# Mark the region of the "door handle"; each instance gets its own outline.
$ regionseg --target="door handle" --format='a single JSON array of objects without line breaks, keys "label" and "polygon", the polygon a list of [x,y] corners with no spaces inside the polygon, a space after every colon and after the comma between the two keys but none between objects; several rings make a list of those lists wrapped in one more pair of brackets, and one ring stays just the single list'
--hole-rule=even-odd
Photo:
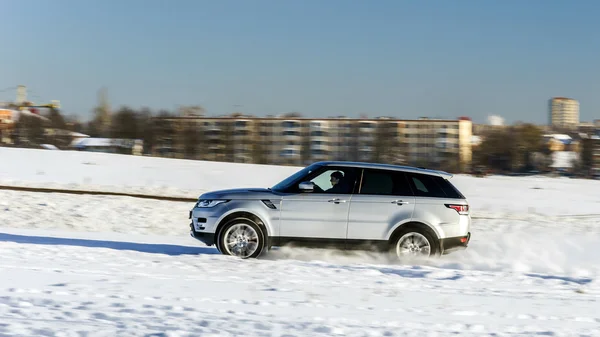
[{"label": "door handle", "polygon": [[400,206],[401,205],[407,204],[410,202],[399,200],[395,200],[390,203],[396,204]]},{"label": "door handle", "polygon": [[347,201],[345,200],[341,200],[337,198],[333,198],[335,199],[331,199],[327,201],[331,203],[332,202],[338,204],[341,202],[344,203]]}]

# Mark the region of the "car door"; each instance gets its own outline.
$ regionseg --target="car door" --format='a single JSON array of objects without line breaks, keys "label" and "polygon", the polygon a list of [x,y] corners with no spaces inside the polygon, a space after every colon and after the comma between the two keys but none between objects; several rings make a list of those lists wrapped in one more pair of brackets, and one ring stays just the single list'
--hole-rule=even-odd
[{"label": "car door", "polygon": [[360,185],[357,192],[353,197],[350,204],[348,224],[348,233],[347,237],[349,245],[358,244],[362,241],[384,241],[392,229],[397,225],[411,220],[415,206],[415,199],[404,172],[400,171],[380,169],[364,169]]},{"label": "car door", "polygon": [[[297,188],[291,193],[286,193],[282,198],[280,225],[280,239],[283,244],[291,242],[306,243],[313,242],[317,244],[326,242],[343,244],[346,238],[348,219],[348,212],[353,190],[356,184],[358,170],[350,167],[333,167],[327,166],[318,170],[302,181],[311,181],[316,188],[311,192],[302,192]],[[339,183],[342,189],[338,190],[331,190],[330,179],[333,172],[341,172],[344,178]]]}]

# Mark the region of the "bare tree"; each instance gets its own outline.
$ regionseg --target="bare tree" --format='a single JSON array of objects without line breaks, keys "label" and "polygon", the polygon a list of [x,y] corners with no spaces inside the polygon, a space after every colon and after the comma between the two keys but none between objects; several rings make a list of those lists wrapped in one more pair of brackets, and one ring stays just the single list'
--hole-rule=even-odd
[{"label": "bare tree", "polygon": [[136,111],[128,107],[121,107],[114,115],[111,122],[110,135],[112,138],[127,139],[137,139],[141,134]]},{"label": "bare tree", "polygon": [[202,129],[198,127],[198,123],[193,119],[184,119],[180,121],[183,123],[182,128],[183,146],[184,158],[189,159],[198,159],[199,155],[199,150],[202,150],[201,146],[203,138],[203,134]]},{"label": "bare tree", "polygon": [[94,118],[88,123],[87,132],[93,137],[109,137],[111,130],[111,111],[110,106],[108,101],[107,88],[102,88],[98,93],[98,105],[94,108],[93,112]]},{"label": "bare tree", "polygon": [[156,143],[156,133],[155,126],[153,122],[153,115],[152,111],[148,107],[144,107],[137,113],[137,117],[139,133],[138,138],[143,139],[144,144],[143,154],[151,154]]},{"label": "bare tree", "polygon": [[154,142],[155,144],[152,150],[152,153],[157,153],[162,156],[166,156],[170,157],[175,155],[176,151],[176,144],[175,140],[176,130],[173,114],[165,110],[160,110],[156,118],[153,118],[151,123],[154,135]]},{"label": "bare tree", "polygon": [[25,115],[21,115],[18,121],[15,125],[13,132],[13,143],[17,145],[24,146],[36,146],[45,142],[44,131],[44,121],[37,117]]},{"label": "bare tree", "polygon": [[404,163],[406,159],[406,143],[400,141],[398,130],[398,126],[396,122],[385,122],[383,121],[377,124],[375,139],[375,153],[374,157],[376,161],[391,164],[397,164]]}]

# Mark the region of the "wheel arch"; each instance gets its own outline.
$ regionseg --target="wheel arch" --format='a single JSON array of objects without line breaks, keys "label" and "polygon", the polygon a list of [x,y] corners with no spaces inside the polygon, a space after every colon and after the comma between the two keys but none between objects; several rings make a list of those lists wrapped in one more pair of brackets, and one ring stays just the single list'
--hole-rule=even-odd
[{"label": "wheel arch", "polygon": [[269,245],[269,230],[268,226],[261,217],[252,212],[245,210],[234,210],[222,217],[218,222],[217,226],[215,230],[215,245],[220,252],[221,248],[219,246],[219,239],[220,233],[222,229],[226,224],[235,219],[245,219],[250,220],[257,224],[260,228],[262,232],[264,241],[266,245]]},{"label": "wheel arch", "polygon": [[397,226],[392,230],[388,238],[388,242],[393,242],[397,237],[402,230],[410,228],[416,229],[420,229],[425,231],[432,236],[432,238],[436,241],[435,243],[438,247],[440,244],[440,237],[434,227],[431,226],[422,222],[416,221],[411,221],[404,223]]}]

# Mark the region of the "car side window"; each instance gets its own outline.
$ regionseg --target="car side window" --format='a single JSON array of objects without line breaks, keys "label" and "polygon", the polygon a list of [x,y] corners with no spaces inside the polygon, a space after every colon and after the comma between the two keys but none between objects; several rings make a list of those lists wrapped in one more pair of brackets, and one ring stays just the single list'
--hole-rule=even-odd
[{"label": "car side window", "polygon": [[331,176],[336,174],[340,175],[340,181],[345,176],[343,172],[338,170],[332,169],[334,170],[327,170],[310,180],[312,182],[317,186],[324,191],[326,191],[334,187],[336,183],[336,178]]},{"label": "car side window", "polygon": [[363,174],[360,194],[377,195],[402,196],[411,196],[413,195],[405,176],[403,172],[397,171],[387,170],[365,169]]},{"label": "car side window", "polygon": [[350,167],[327,167],[327,168],[309,176],[303,181],[309,181],[313,183],[315,187],[312,193],[323,194],[352,194],[354,189],[358,170]]},{"label": "car side window", "polygon": [[462,199],[464,199],[464,197],[453,184],[449,181],[441,177],[434,177],[434,181],[436,181],[440,187],[444,192],[447,198]]},{"label": "car side window", "polygon": [[406,173],[409,180],[416,196],[428,197],[443,198],[447,197],[444,191],[436,181],[436,177],[429,175],[413,173]]}]

